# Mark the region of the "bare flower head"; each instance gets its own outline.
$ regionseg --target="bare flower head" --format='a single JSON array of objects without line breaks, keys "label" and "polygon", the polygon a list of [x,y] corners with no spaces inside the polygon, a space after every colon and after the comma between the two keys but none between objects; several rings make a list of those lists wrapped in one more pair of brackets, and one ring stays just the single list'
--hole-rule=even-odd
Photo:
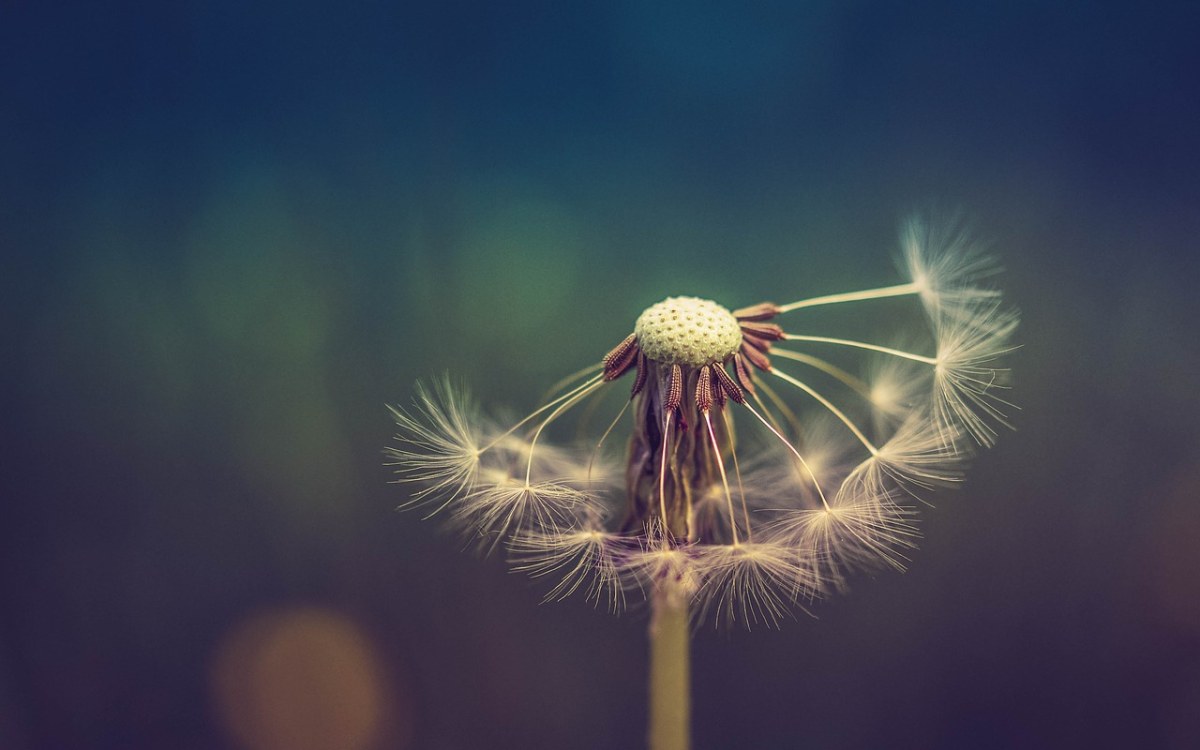
[{"label": "bare flower head", "polygon": [[[404,507],[421,506],[446,517],[487,551],[505,545],[515,569],[551,582],[548,600],[579,593],[616,611],[632,598],[656,596],[695,604],[688,609],[719,622],[773,625],[817,598],[844,588],[852,571],[884,567],[902,569],[917,537],[914,506],[929,490],[959,483],[970,446],[989,446],[1005,423],[1007,374],[999,362],[1010,350],[1018,314],[1002,306],[999,291],[985,284],[995,268],[957,226],[939,229],[914,219],[902,231],[902,254],[909,279],[891,286],[819,296],[780,305],[765,302],[734,309],[697,297],[669,297],[642,312],[630,333],[593,366],[562,381],[542,406],[505,429],[488,422],[463,391],[444,383],[418,389],[414,408],[393,410],[400,434],[387,452],[402,481],[417,485]],[[805,308],[870,304],[884,298],[912,299],[916,316],[881,315],[878,339],[860,340],[805,326]],[[631,384],[611,423],[582,451],[549,444],[546,428],[611,389],[619,379]],[[614,481],[608,446],[624,442],[623,481]]]},{"label": "bare flower head", "polygon": [[742,341],[742,333],[738,321],[730,311],[712,301],[691,297],[673,297],[653,305],[642,313],[635,324],[634,335],[638,346],[648,359],[659,363],[698,367],[724,362],[736,353]]}]

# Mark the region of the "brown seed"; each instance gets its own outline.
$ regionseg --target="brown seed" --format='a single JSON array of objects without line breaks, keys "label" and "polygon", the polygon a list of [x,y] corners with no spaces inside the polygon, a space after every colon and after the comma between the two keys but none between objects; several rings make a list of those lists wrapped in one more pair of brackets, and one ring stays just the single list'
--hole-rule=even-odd
[{"label": "brown seed", "polygon": [[625,373],[634,361],[636,356],[640,350],[637,343],[636,334],[631,334],[608,353],[602,360],[604,369],[604,381],[610,381],[615,380]]},{"label": "brown seed", "polygon": [[771,371],[770,360],[766,355],[749,344],[743,343],[741,350],[741,355],[757,368],[764,371]]},{"label": "brown seed", "polygon": [[740,353],[734,355],[735,372],[738,380],[746,391],[752,394],[756,393],[751,371],[747,365],[744,357]]},{"label": "brown seed", "polygon": [[664,406],[666,410],[678,410],[682,400],[682,392],[683,384],[682,371],[679,364],[672,364],[671,368],[666,400]]},{"label": "brown seed", "polygon": [[700,368],[695,395],[697,407],[701,413],[708,412],[713,404],[712,369],[709,365],[705,365]]},{"label": "brown seed", "polygon": [[768,353],[772,345],[771,341],[762,338],[754,334],[747,332],[743,332],[743,344],[747,344],[764,353]]},{"label": "brown seed", "polygon": [[712,391],[714,398],[714,402],[718,410],[724,407],[727,400],[726,392],[716,374],[717,371],[722,369],[722,365],[715,363],[712,367]]},{"label": "brown seed", "polygon": [[766,320],[771,318],[778,314],[779,308],[771,302],[766,302],[738,309],[733,311],[733,315],[740,321],[755,321]]},{"label": "brown seed", "polygon": [[784,338],[784,332],[782,328],[775,324],[767,323],[741,322],[740,327],[744,334],[753,335],[771,341],[776,341]]},{"label": "brown seed", "polygon": [[648,366],[647,359],[644,353],[639,349],[637,356],[637,370],[632,388],[630,394],[631,398],[639,393],[643,388],[647,378]]},{"label": "brown seed", "polygon": [[742,391],[725,369],[723,365],[714,365],[712,369],[713,375],[717,385],[719,386],[718,393],[723,394],[722,398],[726,395],[738,404],[745,404],[745,397]]}]

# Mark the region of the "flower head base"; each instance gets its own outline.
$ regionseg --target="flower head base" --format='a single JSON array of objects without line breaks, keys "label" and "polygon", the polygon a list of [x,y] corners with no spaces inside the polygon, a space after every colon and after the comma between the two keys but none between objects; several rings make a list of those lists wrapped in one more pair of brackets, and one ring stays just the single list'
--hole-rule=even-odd
[{"label": "flower head base", "polygon": [[[460,391],[445,385],[419,390],[415,410],[394,409],[400,445],[387,449],[402,479],[420,485],[407,503],[443,511],[486,550],[506,543],[515,568],[538,578],[554,577],[549,600],[583,590],[588,599],[619,610],[633,592],[696,605],[688,609],[722,622],[777,624],[797,606],[843,588],[852,571],[880,567],[902,568],[917,536],[911,504],[925,491],[960,482],[967,441],[990,446],[1004,420],[1006,371],[996,367],[1017,324],[1017,314],[1000,306],[999,291],[978,284],[992,267],[959,230],[936,232],[913,220],[902,235],[909,280],[892,286],[820,296],[781,305],[766,302],[732,310],[706,299],[672,296],[642,312],[631,333],[594,366],[563,382],[546,403],[503,432],[485,420]],[[927,322],[922,331],[887,329],[885,341],[916,342],[897,346],[781,327],[775,319],[805,308],[911,297]],[[589,449],[577,454],[546,444],[546,427],[631,374],[628,400]],[[624,418],[629,422],[622,498],[598,471],[603,444]]]},{"label": "flower head base", "polygon": [[714,302],[693,297],[672,297],[654,305],[643,312],[636,322],[634,334],[642,350],[649,359],[659,363],[698,367],[726,361],[736,352],[742,342],[742,333],[737,320],[730,311]]}]

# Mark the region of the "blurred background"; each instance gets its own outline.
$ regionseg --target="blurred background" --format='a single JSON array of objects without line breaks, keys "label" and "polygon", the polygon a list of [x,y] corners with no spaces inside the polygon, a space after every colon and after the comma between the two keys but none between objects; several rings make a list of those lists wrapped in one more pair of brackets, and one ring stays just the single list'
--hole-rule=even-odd
[{"label": "blurred background", "polygon": [[0,393],[0,748],[314,749],[640,747],[644,735],[645,615],[611,616],[581,600],[540,606],[545,587],[460,550],[462,542],[396,507],[407,497],[381,462],[393,429],[383,404],[410,402],[414,380],[452,371],[486,403],[527,410],[556,378],[593,362],[626,334],[642,308],[670,294],[701,294],[734,306],[896,283],[897,226],[914,208],[960,208],[1004,263],[1006,296],[1024,312],[1015,367],[1016,429],[978,459],[962,492],[937,496],[909,573],[857,577],[851,591],[774,630],[698,631],[693,651],[696,748],[1200,748],[1200,344],[1196,332],[1200,270],[1200,25],[1189,6],[1013,3],[570,3],[204,2],[79,4],[7,0],[0,8]]}]

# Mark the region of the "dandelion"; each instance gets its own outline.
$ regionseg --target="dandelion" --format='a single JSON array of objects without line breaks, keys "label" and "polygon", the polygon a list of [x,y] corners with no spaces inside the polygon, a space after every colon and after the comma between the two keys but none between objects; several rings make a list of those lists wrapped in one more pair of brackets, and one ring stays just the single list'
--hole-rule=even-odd
[{"label": "dandelion", "polygon": [[[616,612],[635,601],[647,601],[651,614],[651,747],[687,747],[689,626],[695,620],[773,626],[831,593],[843,591],[855,570],[903,569],[917,539],[915,506],[930,490],[958,484],[972,446],[990,446],[1006,423],[1008,374],[1000,365],[1019,319],[988,283],[995,267],[956,224],[939,228],[915,219],[900,234],[906,280],[884,287],[823,295],[783,304],[765,302],[731,309],[709,299],[671,296],[641,312],[629,334],[595,364],[556,383],[540,407],[506,428],[486,418],[463,390],[444,381],[418,389],[413,408],[392,410],[400,433],[387,453],[401,480],[416,486],[402,507],[417,506],[444,518],[488,552],[504,546],[515,569],[551,583],[547,600],[576,594]],[[860,340],[805,326],[805,309],[865,305],[888,299],[912,299],[915,327],[892,314],[882,317],[878,340]],[[628,395],[592,443],[575,448],[549,444],[547,429],[581,405],[617,388],[617,381],[628,382]],[[606,446],[624,442],[624,472],[614,471]]]}]

